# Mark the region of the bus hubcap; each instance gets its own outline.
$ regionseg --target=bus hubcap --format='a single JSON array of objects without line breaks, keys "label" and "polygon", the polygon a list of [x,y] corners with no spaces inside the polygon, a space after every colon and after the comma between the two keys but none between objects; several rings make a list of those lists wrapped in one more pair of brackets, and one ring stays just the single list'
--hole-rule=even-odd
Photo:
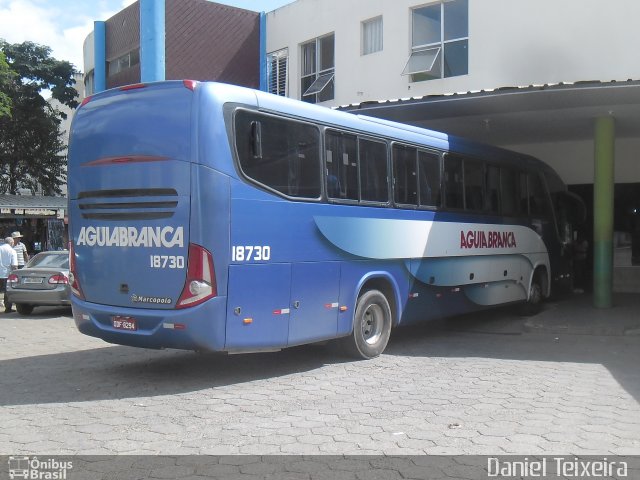
[{"label": "bus hubcap", "polygon": [[382,334],[382,328],[384,321],[384,315],[380,306],[374,304],[368,306],[363,316],[362,327],[362,336],[366,343],[370,345],[376,344],[379,340]]}]

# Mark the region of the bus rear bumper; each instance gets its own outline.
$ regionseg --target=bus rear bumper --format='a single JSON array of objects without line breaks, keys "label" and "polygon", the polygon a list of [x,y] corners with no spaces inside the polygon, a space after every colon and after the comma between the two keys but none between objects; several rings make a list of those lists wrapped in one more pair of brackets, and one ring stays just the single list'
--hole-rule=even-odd
[{"label": "bus rear bumper", "polygon": [[[79,331],[84,334],[100,338],[110,343],[136,347],[158,349],[169,348],[202,351],[222,351],[225,343],[225,329],[226,297],[217,297],[195,307],[169,310],[137,309],[104,305],[87,302],[73,296],[71,301],[74,320]],[[114,319],[129,319],[127,324],[136,330],[124,330],[115,327]]]}]

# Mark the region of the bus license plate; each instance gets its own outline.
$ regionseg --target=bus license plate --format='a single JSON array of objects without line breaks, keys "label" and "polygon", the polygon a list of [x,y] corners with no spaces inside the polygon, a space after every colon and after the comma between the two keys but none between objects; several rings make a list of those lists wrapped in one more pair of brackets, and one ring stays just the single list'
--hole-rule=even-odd
[{"label": "bus license plate", "polygon": [[116,316],[112,318],[112,325],[114,329],[123,330],[133,331],[137,331],[137,320],[131,317]]}]

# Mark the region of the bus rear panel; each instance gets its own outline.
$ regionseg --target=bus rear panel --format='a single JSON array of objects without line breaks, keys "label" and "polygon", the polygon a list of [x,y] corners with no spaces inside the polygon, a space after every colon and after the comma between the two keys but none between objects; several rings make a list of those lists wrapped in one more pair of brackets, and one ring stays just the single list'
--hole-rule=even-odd
[{"label": "bus rear panel", "polygon": [[[114,90],[92,97],[78,110],[72,126],[69,160],[69,191],[72,262],[73,311],[77,325],[82,332],[114,343],[153,348],[222,349],[224,342],[224,323],[217,332],[210,318],[224,318],[225,300],[218,290],[213,246],[222,238],[222,259],[227,258],[224,239],[228,239],[228,177],[196,163],[197,150],[194,146],[194,91],[187,82],[168,82]],[[208,190],[202,199],[217,207],[205,212],[216,217],[208,222],[200,205],[192,206],[194,179],[207,182]],[[208,226],[192,227],[190,220],[195,215]]]}]

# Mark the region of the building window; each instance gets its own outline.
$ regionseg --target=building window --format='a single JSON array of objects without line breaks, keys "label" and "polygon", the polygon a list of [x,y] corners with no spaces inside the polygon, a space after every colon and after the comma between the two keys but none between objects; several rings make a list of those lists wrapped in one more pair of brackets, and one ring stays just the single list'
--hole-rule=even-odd
[{"label": "building window", "polygon": [[367,55],[373,53],[378,52],[383,50],[383,20],[381,16],[373,19],[362,22],[362,55]]},{"label": "building window", "polygon": [[268,92],[280,96],[288,96],[288,61],[289,57],[287,48],[267,54],[267,78]]},{"label": "building window", "polygon": [[114,60],[108,62],[108,76],[111,76],[134,66],[140,63],[139,49],[136,49],[123,55],[119,57]]},{"label": "building window", "polygon": [[411,54],[401,75],[409,75],[413,82],[464,75],[468,74],[468,0],[451,0],[413,9],[411,13],[412,17],[412,47]]},{"label": "building window", "polygon": [[334,99],[335,81],[335,56],[334,52],[335,40],[334,34],[330,34],[322,37],[317,38],[301,45],[302,70],[301,83],[302,100],[311,103],[318,103]]}]

